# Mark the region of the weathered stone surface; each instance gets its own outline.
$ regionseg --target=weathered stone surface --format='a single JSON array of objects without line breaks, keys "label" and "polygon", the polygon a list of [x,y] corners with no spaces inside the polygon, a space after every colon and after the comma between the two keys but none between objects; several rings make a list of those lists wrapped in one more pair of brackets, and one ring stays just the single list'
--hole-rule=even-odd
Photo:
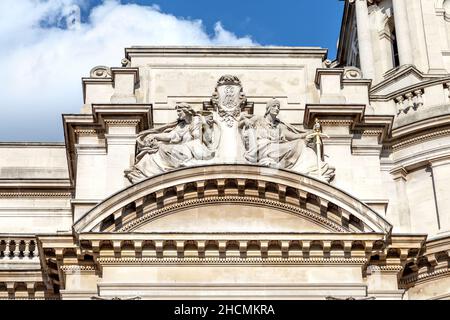
[{"label": "weathered stone surface", "polygon": [[450,39],[449,1],[353,0],[345,2],[345,13],[336,61],[326,60],[326,50],[318,48],[260,47],[243,48],[219,47],[128,47],[120,67],[95,66],[83,81],[84,101],[80,115],[63,115],[65,144],[0,143],[0,298],[71,299],[200,299],[204,298],[365,299],[449,299],[450,203],[448,188],[450,177]]}]

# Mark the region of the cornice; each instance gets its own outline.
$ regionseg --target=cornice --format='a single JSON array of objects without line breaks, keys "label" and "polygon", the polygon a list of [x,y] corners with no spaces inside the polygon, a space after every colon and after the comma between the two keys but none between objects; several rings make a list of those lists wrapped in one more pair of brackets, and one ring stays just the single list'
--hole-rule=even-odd
[{"label": "cornice", "polygon": [[60,270],[65,274],[89,274],[94,273],[98,271],[98,269],[96,265],[61,265]]},{"label": "cornice", "polygon": [[97,262],[101,265],[120,265],[124,264],[128,265],[132,265],[136,264],[141,265],[151,264],[164,265],[180,265],[198,264],[219,265],[289,265],[354,265],[352,264],[361,265],[367,263],[367,258],[292,258],[274,258],[270,257],[266,258],[242,258],[238,257],[216,258],[177,258],[172,258],[97,258]]},{"label": "cornice", "polygon": [[354,121],[352,120],[348,120],[330,119],[325,119],[320,121],[321,125],[326,126],[350,126],[352,125]]},{"label": "cornice", "polygon": [[267,56],[310,57],[316,57],[325,60],[327,55],[327,50],[319,47],[268,47],[270,46],[262,47],[255,46],[249,47],[239,47],[193,46],[132,46],[134,47],[125,48],[125,57],[131,61],[133,61],[133,57],[160,56],[192,57],[199,56],[239,56]]},{"label": "cornice", "polygon": [[22,179],[0,179],[0,192],[7,194],[22,194],[24,195],[38,193],[70,193],[72,190],[72,186],[69,179]]},{"label": "cornice", "polygon": [[415,152],[414,153],[410,152],[401,157],[397,157],[391,164],[391,170],[397,170],[401,167],[408,171],[412,171],[413,170],[421,167],[432,166],[435,161],[439,161],[450,156],[450,146],[438,146],[431,149],[424,150]]},{"label": "cornice", "polygon": [[100,125],[104,128],[106,123],[104,121],[110,121],[110,123],[114,123],[114,121],[124,124],[128,121],[132,121],[128,123],[131,124],[135,122],[133,121],[138,121],[139,127],[139,132],[149,128],[153,126],[153,109],[152,104],[127,104],[112,103],[108,104],[92,104],[92,113],[94,116],[94,121]]},{"label": "cornice", "polygon": [[72,197],[72,193],[68,192],[0,192],[0,197],[3,198],[15,198],[40,197],[38,198],[43,197],[62,198],[70,198]]},{"label": "cornice", "polygon": [[443,136],[447,136],[450,135],[450,128],[446,129],[444,129],[433,132],[420,135],[410,138],[403,139],[396,143],[392,144],[392,148],[394,152],[395,151],[408,147],[412,145],[417,144],[436,138]]},{"label": "cornice", "polygon": [[322,75],[338,75],[340,78],[340,82],[342,82],[344,74],[344,68],[317,68],[316,70],[315,79],[315,83],[316,85],[320,85],[320,79]]},{"label": "cornice", "polygon": [[125,126],[127,127],[131,125],[132,126],[136,126],[140,123],[140,119],[105,119],[104,121],[106,125],[121,126]]},{"label": "cornice", "polygon": [[394,116],[388,115],[365,115],[365,110],[366,106],[362,104],[333,105],[321,104],[306,104],[303,123],[305,128],[311,127],[316,118],[319,119],[320,123],[325,126],[347,126],[356,131],[366,132],[366,135],[378,135],[379,137],[378,142],[380,143],[389,137],[392,128]]},{"label": "cornice", "polygon": [[417,274],[412,274],[404,277],[400,280],[399,285],[400,287],[407,288],[416,285],[428,282],[430,282],[438,280],[444,277],[446,278],[450,276],[450,268],[444,268],[446,267],[442,268],[436,269],[430,272],[424,272]]},{"label": "cornice", "polygon": [[19,148],[54,148],[61,149],[65,148],[65,143],[63,142],[0,142],[0,148],[12,148],[10,147]]},{"label": "cornice", "polygon": [[133,83],[136,85],[138,83],[139,79],[139,68],[123,67],[112,67],[111,69],[110,67],[113,82],[114,84],[117,73],[118,74],[132,74],[133,76]]},{"label": "cornice", "polygon": [[393,99],[399,96],[405,95],[406,93],[413,92],[419,90],[423,90],[425,88],[441,83],[445,85],[450,81],[450,77],[441,77],[439,78],[435,78],[417,83],[394,91],[388,94],[382,95],[370,94],[370,101],[388,101]]},{"label": "cornice", "polygon": [[424,246],[420,255],[415,261],[407,266],[408,269],[411,273],[400,280],[401,286],[408,287],[418,284],[437,280],[443,277],[448,277],[450,274],[450,269],[449,265],[450,261],[450,236],[440,238],[428,241]]},{"label": "cornice", "polygon": [[[262,233],[196,233],[88,233],[79,234],[79,239],[74,239],[74,235],[67,234],[55,235],[39,235],[38,240],[44,254],[42,258],[45,274],[61,275],[71,273],[95,273],[107,265],[126,266],[141,266],[145,265],[174,266],[186,265],[233,266],[245,265],[254,266],[359,266],[364,271],[369,264],[369,274],[376,272],[400,274],[406,261],[415,261],[426,236],[414,234],[393,234],[388,240],[384,234],[374,233]],[[51,280],[52,284],[60,287],[64,285],[64,280],[54,276]],[[91,256],[94,264],[86,264],[85,255]]]},{"label": "cornice", "polygon": [[334,105],[328,104],[306,104],[303,123],[305,127],[310,128],[317,117],[321,121],[333,120],[331,121],[340,120],[353,121],[353,123],[358,123],[362,121],[364,117],[365,109],[365,105],[361,104],[349,104],[345,105],[339,104]]},{"label": "cornice", "polygon": [[438,116],[417,121],[400,127],[396,127],[392,129],[392,139],[398,139],[403,137],[407,137],[408,135],[424,133],[429,133],[429,131],[438,130],[442,129],[443,126],[450,126],[450,114],[445,114]]},{"label": "cornice", "polygon": [[77,136],[96,136],[98,135],[100,131],[97,129],[75,129],[74,132]]}]

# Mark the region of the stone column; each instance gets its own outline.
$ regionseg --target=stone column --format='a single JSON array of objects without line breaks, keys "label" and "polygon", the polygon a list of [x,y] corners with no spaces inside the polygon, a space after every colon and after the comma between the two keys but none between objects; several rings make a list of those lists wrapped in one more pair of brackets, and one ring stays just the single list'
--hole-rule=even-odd
[{"label": "stone column", "polygon": [[413,64],[412,47],[410,38],[407,11],[405,0],[393,0],[394,17],[397,42],[400,64],[401,65]]},{"label": "stone column", "polygon": [[368,9],[367,4],[367,0],[353,0],[355,5],[357,28],[358,42],[360,59],[360,63],[364,78],[374,79],[374,70],[373,66],[374,62],[373,56],[371,35],[369,21]]}]

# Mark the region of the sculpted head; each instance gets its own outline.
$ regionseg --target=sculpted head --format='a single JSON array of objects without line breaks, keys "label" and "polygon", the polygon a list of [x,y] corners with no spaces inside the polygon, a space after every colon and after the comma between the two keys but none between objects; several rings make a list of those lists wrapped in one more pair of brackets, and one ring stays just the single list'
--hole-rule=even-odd
[{"label": "sculpted head", "polygon": [[196,113],[194,109],[189,105],[186,103],[177,103],[175,107],[177,114],[179,120],[184,120],[188,117],[192,117],[196,115]]},{"label": "sculpted head", "polygon": [[276,117],[279,114],[280,110],[280,101],[274,98],[272,98],[272,99],[268,101],[266,105],[266,109],[265,116],[266,116],[269,114]]}]

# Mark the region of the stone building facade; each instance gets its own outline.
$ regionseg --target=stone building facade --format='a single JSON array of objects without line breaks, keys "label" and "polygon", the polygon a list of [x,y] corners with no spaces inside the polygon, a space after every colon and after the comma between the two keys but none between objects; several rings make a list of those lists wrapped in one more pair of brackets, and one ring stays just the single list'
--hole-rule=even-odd
[{"label": "stone building facade", "polygon": [[346,0],[336,61],[328,61],[326,49],[307,47],[127,47],[121,67],[95,67],[82,81],[84,103],[79,114],[63,114],[65,143],[0,143],[0,299],[169,299],[234,298],[335,299],[445,299],[450,297],[450,50],[450,0]]}]

